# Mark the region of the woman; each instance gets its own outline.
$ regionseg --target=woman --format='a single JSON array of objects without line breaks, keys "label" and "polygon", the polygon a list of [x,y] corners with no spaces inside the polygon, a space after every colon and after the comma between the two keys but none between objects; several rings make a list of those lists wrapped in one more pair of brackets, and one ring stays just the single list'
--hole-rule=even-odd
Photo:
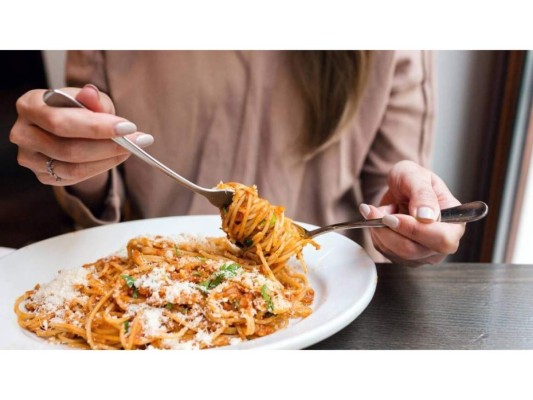
[{"label": "woman", "polygon": [[357,208],[367,218],[384,217],[389,229],[373,229],[370,235],[360,232],[356,238],[377,259],[372,245],[389,260],[411,265],[440,262],[447,254],[455,252],[465,226],[438,223],[439,210],[459,204],[439,177],[423,167],[427,162],[431,142],[433,115],[431,54],[420,52],[313,51],[309,52],[109,52],[69,52],[67,66],[68,88],[64,89],[92,110],[51,108],[42,103],[43,90],[29,91],[16,102],[19,117],[11,132],[11,141],[19,146],[19,163],[35,172],[41,182],[55,186],[59,202],[81,227],[115,222],[125,219],[191,214],[211,214],[216,211],[206,200],[181,187],[158,171],[147,166],[108,139],[115,136],[126,135],[170,167],[199,185],[210,187],[221,181],[234,181],[258,186],[261,197],[286,207],[286,214],[294,219],[321,225],[353,219]]}]

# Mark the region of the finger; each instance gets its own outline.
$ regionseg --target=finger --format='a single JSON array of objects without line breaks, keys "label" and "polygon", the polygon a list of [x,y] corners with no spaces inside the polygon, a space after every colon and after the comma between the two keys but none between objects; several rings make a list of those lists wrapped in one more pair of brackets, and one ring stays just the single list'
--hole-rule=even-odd
[{"label": "finger", "polygon": [[433,188],[432,181],[432,175],[430,171],[413,162],[407,161],[402,161],[394,166],[389,175],[388,180],[389,187],[395,198],[400,202],[404,201],[408,202],[409,214],[423,222],[431,222],[437,220],[440,214],[440,208],[437,196]]},{"label": "finger", "polygon": [[[89,178],[95,167],[98,168],[98,162],[104,162],[104,167],[108,165],[108,161],[112,159],[122,160],[116,163],[119,163],[128,158],[131,154],[129,153],[112,157],[94,162],[82,163],[66,163],[52,158],[47,155],[38,152],[30,151],[21,148],[18,153],[17,160],[20,165],[30,169],[37,174],[50,174],[48,167],[49,160],[53,159],[53,170],[58,175],[62,174],[61,177],[64,180],[69,182],[75,179],[81,179],[82,168],[86,168],[89,173],[85,178]],[[77,168],[78,172],[72,172]]]},{"label": "finger", "polygon": [[75,108],[59,108],[51,107],[45,104],[42,98],[44,90],[34,90],[21,97],[17,102],[17,110],[20,116],[47,131],[66,138],[81,138],[96,139],[109,138],[131,134],[137,132],[137,128],[135,124],[123,118],[107,113],[96,113],[87,109]]},{"label": "finger", "polygon": [[440,177],[433,173],[432,174],[432,184],[439,201],[440,207],[442,209],[448,208],[460,205],[462,203],[455,198],[447,186],[444,182]]},{"label": "finger", "polygon": [[378,207],[372,206],[363,203],[359,206],[359,210],[362,216],[366,219],[373,219],[382,218],[384,215],[397,213],[398,207],[394,204],[386,205]]},{"label": "finger", "polygon": [[397,214],[383,217],[383,222],[393,231],[438,253],[445,254],[452,254],[456,252],[459,246],[459,242],[465,231],[465,224],[454,224],[438,222],[431,224],[427,224],[421,223],[412,217],[405,215]]},{"label": "finger", "polygon": [[[388,258],[394,257],[394,260],[398,263],[400,259],[407,260],[414,260],[430,256],[435,253],[433,251],[404,237],[400,234],[389,229],[377,228],[371,228],[371,235],[374,245],[379,245],[379,250]],[[398,207],[394,205],[390,205],[378,207],[366,205],[369,211],[367,219],[374,219],[381,218],[394,212]]]},{"label": "finger", "polygon": [[91,84],[86,84],[75,96],[75,98],[86,107],[91,110],[95,112],[105,112],[104,106],[100,100],[100,91],[96,86]]},{"label": "finger", "polygon": [[[129,154],[129,152],[121,146],[111,140],[101,139],[103,140],[80,139],[73,138],[69,139],[64,138],[53,135],[34,125],[26,125],[18,132],[14,134],[15,138],[13,140],[20,148],[24,148],[35,152],[42,153],[57,160],[74,163],[91,162],[110,158],[121,155]],[[127,137],[141,147],[146,147],[152,144],[154,140],[151,135],[138,132]]]},{"label": "finger", "polygon": [[408,239],[399,235],[391,230],[385,229],[374,229],[371,236],[375,247],[386,257],[393,262],[400,263],[406,265],[420,265],[423,261],[435,256],[435,252]]},{"label": "finger", "polygon": [[37,152],[28,150],[24,148],[19,148],[17,156],[17,160],[18,164],[33,171],[35,173],[43,173],[47,171],[46,164],[47,159],[41,154]]},{"label": "finger", "polygon": [[[92,162],[76,164],[72,163],[67,163],[55,160],[51,166],[55,175],[50,174],[48,170],[45,172],[40,169],[38,171],[34,170],[35,174],[42,183],[57,186],[66,186],[75,184],[105,172],[118,165],[127,159],[130,155],[120,155],[122,156],[113,157],[109,159]],[[47,163],[49,158],[41,154],[36,154],[34,163],[47,167]]]},{"label": "finger", "polygon": [[380,243],[373,238],[375,248],[389,260],[394,263],[410,267],[419,267],[426,264],[436,264],[442,262],[446,256],[441,254],[433,253],[426,257],[409,259],[409,260],[401,258],[397,255],[391,250],[386,247],[386,245]]}]

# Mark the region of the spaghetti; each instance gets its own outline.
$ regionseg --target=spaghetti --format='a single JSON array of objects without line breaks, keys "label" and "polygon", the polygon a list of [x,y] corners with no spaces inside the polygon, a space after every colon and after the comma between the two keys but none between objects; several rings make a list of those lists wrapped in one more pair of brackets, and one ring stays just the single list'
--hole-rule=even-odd
[{"label": "spaghetti", "polygon": [[[45,285],[37,285],[17,299],[15,307],[19,325],[41,337],[74,347],[97,349],[201,349],[228,345],[268,335],[287,326],[291,318],[301,318],[310,315],[314,292],[309,285],[305,269],[289,266],[288,261],[293,254],[303,263],[302,248],[309,242],[296,237],[290,229],[290,220],[284,217],[282,207],[274,207],[258,198],[256,189],[234,184],[228,184],[236,191],[233,203],[223,213],[223,227],[231,238],[199,238],[183,235],[175,239],[160,237],[137,237],[128,242],[126,256],[114,255],[72,270],[61,271],[56,279]],[[242,246],[248,237],[252,242],[250,246]]]},{"label": "spaghetti", "polygon": [[302,237],[300,233],[291,220],[284,215],[284,206],[273,206],[266,200],[259,197],[256,186],[249,187],[238,183],[222,183],[216,186],[220,189],[230,189],[234,191],[232,203],[228,207],[221,209],[222,228],[231,242],[244,250],[244,257],[262,265],[264,274],[275,280],[290,258],[295,256],[306,271],[306,267],[301,250],[308,244],[312,244],[318,250],[318,244],[311,239]]}]

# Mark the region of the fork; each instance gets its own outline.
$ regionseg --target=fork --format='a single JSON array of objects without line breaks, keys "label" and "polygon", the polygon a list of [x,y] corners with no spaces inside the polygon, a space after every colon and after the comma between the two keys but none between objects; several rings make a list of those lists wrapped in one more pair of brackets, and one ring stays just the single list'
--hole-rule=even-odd
[{"label": "fork", "polygon": [[[111,139],[118,144],[145,162],[157,168],[167,175],[174,179],[184,186],[198,194],[206,197],[209,202],[218,208],[222,208],[229,205],[232,201],[234,192],[228,189],[210,189],[202,187],[191,182],[174,171],[153,157],[126,137],[116,137]],[[46,104],[53,107],[75,107],[87,109],[84,105],[68,94],[60,90],[54,89],[45,91],[43,99]]]},{"label": "fork", "polygon": [[[476,202],[465,203],[461,205],[441,210],[440,222],[455,223],[463,223],[476,221],[485,217],[488,212],[488,207],[483,201],[474,201]],[[308,230],[293,222],[293,224],[298,230],[302,237],[308,239],[333,231],[360,228],[369,228],[386,227],[381,218],[377,219],[365,220],[363,219],[355,221],[341,223],[330,225],[312,230]]]}]

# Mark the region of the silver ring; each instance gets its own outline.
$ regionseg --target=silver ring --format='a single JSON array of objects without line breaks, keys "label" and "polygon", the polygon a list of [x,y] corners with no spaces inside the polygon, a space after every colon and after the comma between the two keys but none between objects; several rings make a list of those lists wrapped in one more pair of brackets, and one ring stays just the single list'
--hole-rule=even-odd
[{"label": "silver ring", "polygon": [[53,158],[50,158],[47,162],[47,170],[51,177],[52,176],[55,180],[56,182],[60,182],[62,179],[55,173],[53,169],[53,165],[55,161]]}]

